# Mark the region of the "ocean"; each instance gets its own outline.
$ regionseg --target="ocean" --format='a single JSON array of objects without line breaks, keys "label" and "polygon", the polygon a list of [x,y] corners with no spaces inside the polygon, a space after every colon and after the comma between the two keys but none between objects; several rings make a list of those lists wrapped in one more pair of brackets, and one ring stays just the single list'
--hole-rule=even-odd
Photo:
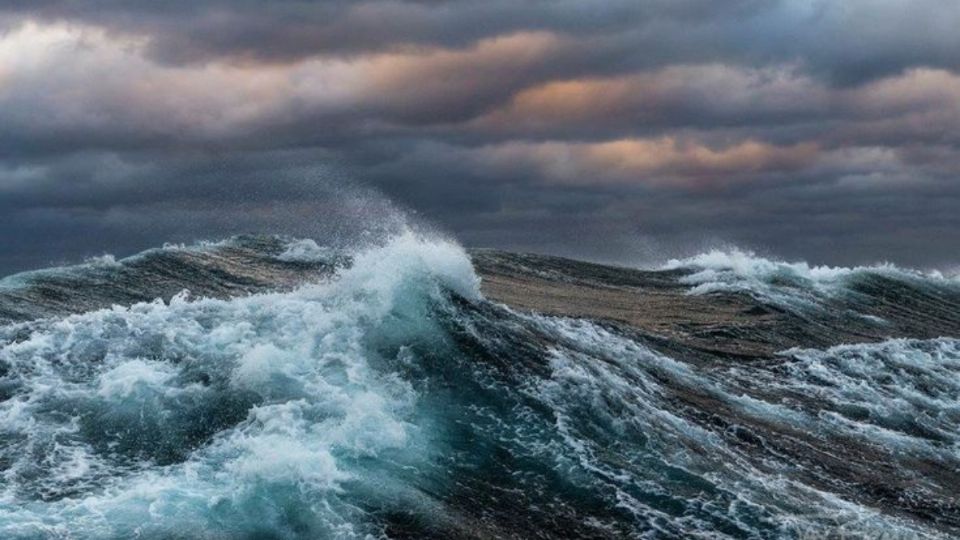
[{"label": "ocean", "polygon": [[358,248],[324,246],[323,241],[264,235],[158,248],[119,260],[105,256],[75,265],[15,274],[0,282],[0,539],[633,538],[954,538],[960,531],[960,278],[885,265],[844,268],[774,260],[739,250],[718,250],[644,269],[607,266],[538,255],[464,249],[448,237],[406,230]]}]

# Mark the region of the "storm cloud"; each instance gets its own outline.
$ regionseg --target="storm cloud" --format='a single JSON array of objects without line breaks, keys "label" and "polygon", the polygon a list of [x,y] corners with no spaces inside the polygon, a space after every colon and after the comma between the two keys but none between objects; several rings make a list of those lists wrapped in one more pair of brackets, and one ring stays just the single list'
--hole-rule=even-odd
[{"label": "storm cloud", "polygon": [[356,201],[366,185],[471,244],[538,251],[625,263],[662,258],[720,243],[837,265],[885,259],[913,266],[955,265],[960,226],[960,4],[949,0],[635,1],[281,1],[227,0],[151,2],[38,0],[0,5],[0,274],[107,252],[122,254],[170,241],[186,241],[247,231],[325,234],[319,223],[361,222],[378,211]]}]

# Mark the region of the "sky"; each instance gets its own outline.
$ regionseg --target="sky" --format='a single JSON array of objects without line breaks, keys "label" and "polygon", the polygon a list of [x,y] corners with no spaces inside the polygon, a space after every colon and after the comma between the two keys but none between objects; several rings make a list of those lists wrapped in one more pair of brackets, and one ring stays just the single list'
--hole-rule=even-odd
[{"label": "sky", "polygon": [[250,0],[6,0],[0,4],[0,274],[77,260],[107,252],[124,255],[168,242],[186,242],[244,232],[280,232],[320,235],[377,219],[385,204],[372,202],[374,191],[458,238],[465,245],[533,251],[625,264],[667,258],[719,246],[736,246],[789,259],[844,265],[883,261],[925,268],[957,264],[960,242],[960,2],[953,0],[486,0],[352,1]]}]

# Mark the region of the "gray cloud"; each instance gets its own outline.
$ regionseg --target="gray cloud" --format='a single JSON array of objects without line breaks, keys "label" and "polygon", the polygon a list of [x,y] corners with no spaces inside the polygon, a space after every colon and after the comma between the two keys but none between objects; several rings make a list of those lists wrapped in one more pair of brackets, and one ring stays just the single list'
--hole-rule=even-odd
[{"label": "gray cloud", "polygon": [[737,0],[719,3],[708,0],[607,0],[600,2],[557,0],[540,2],[486,1],[317,1],[289,0],[267,4],[253,0],[222,0],[157,2],[106,0],[41,0],[34,2],[6,2],[0,10],[9,16],[50,21],[74,21],[100,26],[116,33],[144,36],[149,40],[148,53],[156,60],[173,63],[200,62],[227,57],[239,60],[286,61],[317,55],[353,55],[407,46],[463,47],[483,38],[524,31],[546,31],[589,39],[593,47],[619,48],[625,54],[605,57],[605,66],[648,66],[721,60],[750,64],[800,61],[813,73],[826,75],[836,82],[854,83],[895,73],[916,65],[956,69],[960,61],[955,53],[960,43],[954,24],[960,19],[960,6],[949,0],[851,0],[840,3],[826,0]]},{"label": "gray cloud", "polygon": [[162,243],[250,231],[334,234],[357,225],[366,210],[345,214],[340,200],[367,184],[456,233],[464,242],[628,262],[729,242],[817,261],[849,263],[880,258],[920,266],[953,263],[960,240],[960,36],[960,4],[944,0],[821,1],[697,0],[339,2],[225,0],[154,2],[36,0],[0,5],[0,226],[7,247],[0,256],[0,273],[107,251],[127,252]]}]

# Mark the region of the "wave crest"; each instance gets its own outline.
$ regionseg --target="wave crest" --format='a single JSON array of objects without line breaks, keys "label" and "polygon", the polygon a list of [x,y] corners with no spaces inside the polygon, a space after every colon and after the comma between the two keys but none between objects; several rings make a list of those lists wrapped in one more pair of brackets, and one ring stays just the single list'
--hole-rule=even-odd
[{"label": "wave crest", "polygon": [[863,277],[878,276],[907,282],[945,286],[958,286],[957,277],[948,277],[938,271],[922,271],[902,268],[890,263],[851,267],[812,265],[806,262],[789,262],[761,257],[751,251],[731,249],[727,250],[714,250],[684,259],[672,259],[661,268],[665,270],[688,270],[688,274],[681,278],[681,282],[692,286],[690,294],[708,294],[718,292],[742,292],[787,307],[796,307],[816,305],[825,298],[848,292],[855,281]]}]

